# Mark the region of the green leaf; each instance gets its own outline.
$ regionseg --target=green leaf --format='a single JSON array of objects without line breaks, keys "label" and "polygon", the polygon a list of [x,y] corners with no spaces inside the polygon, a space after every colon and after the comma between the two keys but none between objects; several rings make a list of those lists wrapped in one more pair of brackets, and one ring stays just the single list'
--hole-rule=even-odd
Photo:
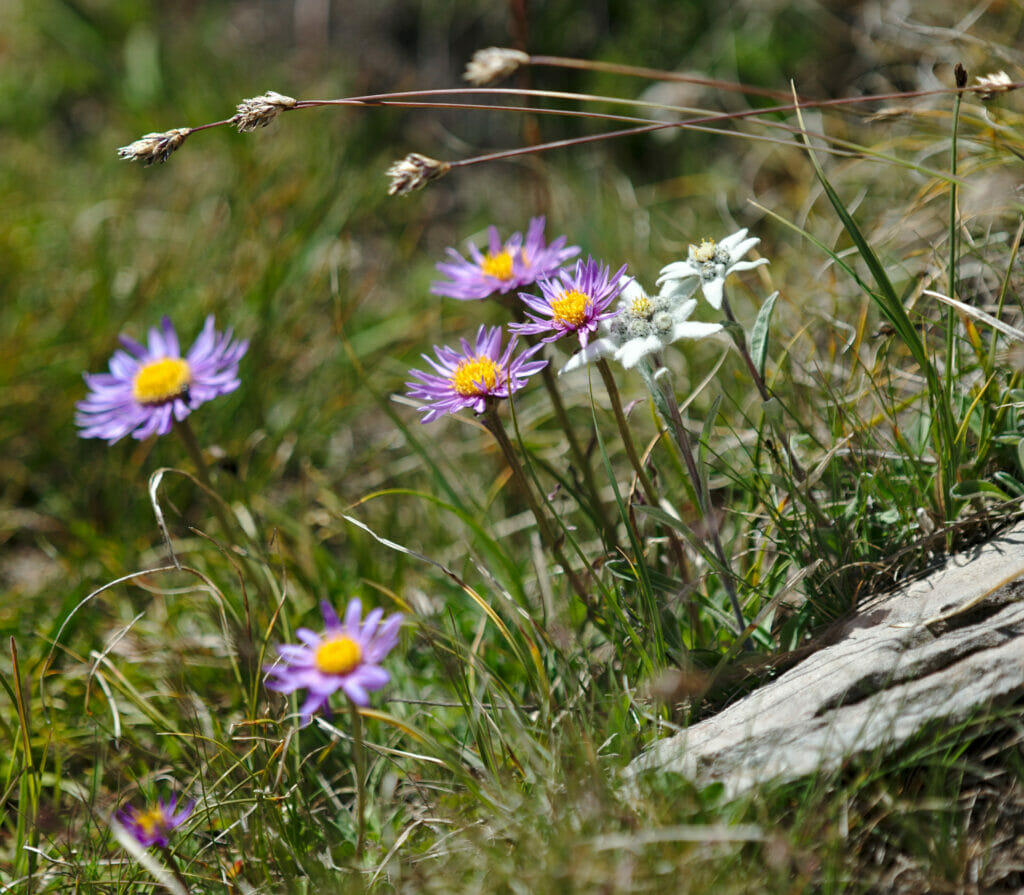
[{"label": "green leaf", "polygon": [[993,496],[1001,500],[1009,501],[1012,497],[993,483],[980,480],[970,480],[955,484],[951,490],[952,495],[964,500],[983,495]]},{"label": "green leaf", "polygon": [[1002,471],[998,471],[993,474],[993,478],[1008,491],[1013,493],[1015,497],[1024,497],[1024,485],[1009,473]]},{"label": "green leaf", "polygon": [[772,314],[779,294],[777,290],[769,296],[762,306],[755,321],[752,332],[751,354],[759,375],[763,378],[765,370],[769,338],[769,331]]}]

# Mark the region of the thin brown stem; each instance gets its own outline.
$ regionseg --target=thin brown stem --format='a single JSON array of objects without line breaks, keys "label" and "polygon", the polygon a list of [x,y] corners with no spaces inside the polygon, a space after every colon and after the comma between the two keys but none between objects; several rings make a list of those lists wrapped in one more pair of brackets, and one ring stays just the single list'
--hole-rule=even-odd
[{"label": "thin brown stem", "polygon": [[704,86],[719,90],[786,100],[792,97],[791,92],[748,86],[734,82],[697,77],[680,73],[644,67],[575,58],[541,55],[531,55],[529,65],[568,68],[601,72],[668,82],[686,83]]},{"label": "thin brown stem", "polygon": [[178,865],[169,846],[165,845],[157,846],[166,864],[184,892],[189,892],[191,888]]}]

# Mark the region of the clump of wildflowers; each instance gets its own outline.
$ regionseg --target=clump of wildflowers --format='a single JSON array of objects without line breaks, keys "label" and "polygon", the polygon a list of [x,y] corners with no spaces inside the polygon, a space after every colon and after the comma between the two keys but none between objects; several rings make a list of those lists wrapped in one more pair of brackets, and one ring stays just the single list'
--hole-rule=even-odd
[{"label": "clump of wildflowers", "polygon": [[554,276],[565,263],[579,253],[579,246],[566,246],[567,237],[561,236],[546,245],[544,235],[545,217],[531,218],[525,238],[518,232],[514,233],[503,243],[496,228],[491,226],[488,231],[488,246],[486,254],[471,243],[468,247],[470,259],[466,258],[453,248],[447,250],[450,261],[437,263],[436,269],[448,279],[436,281],[429,287],[432,293],[462,300],[484,299],[495,293],[506,293],[516,288],[528,285],[540,279]]},{"label": "clump of wildflowers", "polygon": [[574,272],[559,271],[557,277],[541,279],[537,284],[542,294],[541,298],[522,292],[519,296],[534,314],[527,312],[530,323],[510,323],[509,329],[520,334],[546,334],[540,341],[549,342],[571,333],[578,335],[581,346],[586,347],[591,335],[597,331],[601,323],[614,317],[620,312],[618,308],[607,310],[629,280],[623,277],[626,265],[609,277],[609,268],[590,258],[585,262],[578,261]]},{"label": "clump of wildflowers", "polygon": [[513,335],[503,353],[501,328],[480,326],[473,346],[463,337],[460,352],[448,347],[435,347],[436,361],[426,355],[421,355],[437,373],[433,374],[414,369],[409,373],[420,382],[407,382],[408,396],[431,402],[420,408],[424,415],[421,422],[426,423],[468,407],[479,413],[484,412],[488,399],[506,398],[524,386],[527,379],[546,365],[547,360],[531,361],[530,357],[543,346],[539,344],[512,358],[518,339]]},{"label": "clump of wildflowers", "polygon": [[285,693],[304,688],[309,693],[300,710],[301,725],[308,724],[313,713],[321,709],[328,710],[329,697],[340,689],[354,705],[364,706],[369,703],[369,692],[381,689],[390,681],[390,674],[379,664],[396,644],[403,616],[395,612],[380,624],[384,614],[380,608],[371,610],[363,621],[360,599],[354,597],[348,604],[343,622],[327,600],[320,604],[326,630],[320,635],[307,628],[299,628],[296,633],[301,645],[285,644],[277,647],[282,663],[266,666],[268,689]]},{"label": "clump of wildflowers", "polygon": [[718,332],[723,328],[720,324],[705,323],[688,320],[698,304],[691,296],[696,287],[693,281],[689,295],[680,291],[649,296],[635,280],[625,280],[622,284],[619,313],[610,321],[602,322],[603,337],[589,343],[566,363],[561,372],[567,372],[603,357],[611,357],[627,369],[636,366],[641,360],[683,338],[698,339]]},{"label": "clump of wildflowers", "polygon": [[156,806],[142,809],[128,806],[115,814],[116,818],[142,847],[157,846],[164,849],[168,846],[170,833],[181,825],[192,813],[196,802],[192,801],[177,811],[177,797],[175,794],[166,805],[160,798]]},{"label": "clump of wildflowers", "polygon": [[662,268],[657,283],[667,294],[686,293],[688,297],[694,293],[687,282],[695,278],[709,304],[718,311],[723,305],[725,279],[729,274],[755,268],[768,263],[768,259],[763,258],[752,261],[741,261],[742,257],[760,242],[760,238],[745,238],[748,230],[744,228],[717,242],[711,239],[703,239],[699,245],[689,245],[688,259],[672,263]]},{"label": "clump of wildflowers", "polygon": [[182,421],[195,409],[216,397],[233,391],[239,387],[238,364],[248,347],[247,340],[233,341],[231,329],[223,333],[216,332],[212,315],[206,319],[203,330],[184,358],[181,354],[178,336],[169,319],[164,316],[160,329],[150,328],[147,347],[123,335],[119,340],[126,350],[115,351],[109,363],[109,373],[83,375],[91,393],[77,405],[76,423],[83,438],[102,438],[112,444],[128,434],[140,440],[155,434],[168,434],[175,420]]}]

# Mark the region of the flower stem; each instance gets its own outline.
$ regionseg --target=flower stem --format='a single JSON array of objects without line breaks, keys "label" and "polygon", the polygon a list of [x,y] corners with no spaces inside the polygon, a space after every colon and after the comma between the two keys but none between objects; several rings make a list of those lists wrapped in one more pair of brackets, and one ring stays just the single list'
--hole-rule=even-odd
[{"label": "flower stem", "polygon": [[[606,360],[602,357],[596,363],[612,405],[613,411],[628,458],[636,473],[649,505],[653,507],[660,506],[658,496],[638,454],[632,438],[632,434],[625,416],[614,376]],[[667,533],[669,545],[679,574],[684,582],[689,580],[689,568],[684,549],[676,532],[669,529]],[[695,639],[697,636],[699,620],[695,603],[688,598],[687,603],[691,626]]]},{"label": "flower stem", "polygon": [[197,473],[200,482],[210,494],[213,502],[214,509],[223,533],[226,538],[230,536],[232,528],[229,522],[222,503],[212,484],[209,469],[197,440],[187,418],[174,423],[174,427],[192,461]]},{"label": "flower stem", "polygon": [[[742,337],[734,336],[733,340],[758,390],[762,402],[766,403],[774,398],[778,400],[767,386],[750,353],[744,332]],[[780,438],[787,456],[793,475],[797,482],[803,482],[806,478],[806,474],[792,450],[788,438]],[[728,321],[740,327],[732,311],[723,285],[722,308]]]},{"label": "flower stem", "polygon": [[604,505],[600,498],[592,466],[581,446],[575,430],[570,421],[556,384],[555,375],[549,363],[541,372],[542,378],[549,395],[555,415],[566,436],[573,462],[581,474],[588,494],[591,512],[599,525],[608,548],[614,550],[617,543],[617,536],[615,528],[605,511]]},{"label": "flower stem", "polygon": [[190,892],[190,887],[180,868],[177,863],[169,846],[163,845],[158,848],[166,864],[182,888],[185,893]]},{"label": "flower stem", "polygon": [[597,368],[601,376],[612,405],[613,414],[615,418],[625,450],[647,500],[650,506],[658,506],[658,498],[651,481],[641,461],[636,449],[629,426],[624,414],[620,396],[614,376],[605,358],[599,358],[596,363]]},{"label": "flower stem", "polygon": [[366,756],[362,722],[358,707],[355,703],[349,700],[349,707],[352,724],[353,752],[355,767],[357,837],[355,851],[357,861],[361,861],[365,844],[366,773]]},{"label": "flower stem", "polygon": [[574,591],[590,612],[594,607],[594,600],[588,593],[582,581],[567,560],[561,547],[559,538],[555,534],[536,497],[497,411],[495,404],[489,400],[481,416],[481,421],[496,440],[519,488],[523,495],[536,521],[542,542],[562,567],[569,579]]},{"label": "flower stem", "polygon": [[648,363],[644,362],[640,369],[656,401],[658,408],[667,419],[691,479],[706,532],[720,566],[720,576],[730,601],[738,626],[737,633],[741,634],[747,626],[736,590],[733,572],[724,551],[709,494],[705,486],[705,479],[699,472],[691,441],[681,414],[668,368],[662,367],[656,376]]}]

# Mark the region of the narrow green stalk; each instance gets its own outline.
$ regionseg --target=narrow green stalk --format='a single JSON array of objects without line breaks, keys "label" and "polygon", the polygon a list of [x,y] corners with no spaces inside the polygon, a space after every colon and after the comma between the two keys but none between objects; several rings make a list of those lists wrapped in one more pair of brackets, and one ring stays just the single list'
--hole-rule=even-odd
[{"label": "narrow green stalk", "polygon": [[519,488],[527,502],[528,506],[536,521],[542,542],[562,567],[578,597],[589,610],[593,609],[594,600],[588,593],[582,581],[570,565],[564,554],[560,543],[535,495],[516,452],[500,419],[494,402],[489,400],[480,419],[497,442]]},{"label": "narrow green stalk", "polygon": [[667,368],[661,367],[662,375],[655,375],[648,362],[644,361],[640,368],[660,412],[666,416],[692,482],[698,501],[698,506],[708,538],[721,567],[720,577],[725,588],[738,624],[737,633],[741,634],[747,626],[735,587],[734,574],[725,554],[708,492],[705,486],[705,479],[699,472],[691,442],[680,412],[670,374]]},{"label": "narrow green stalk", "polygon": [[[734,337],[733,341],[742,357],[750,375],[757,388],[762,401],[766,402],[772,399],[773,395],[768,388],[749,351],[744,333],[743,339]],[[738,321],[732,311],[723,286],[722,309],[726,318],[729,322],[739,327]]]},{"label": "narrow green stalk", "polygon": [[638,454],[628,422],[625,417],[620,396],[614,376],[606,359],[602,358],[596,361],[596,366],[601,376],[612,405],[613,414],[615,418],[625,450],[647,500],[651,506],[659,506],[658,496]]},{"label": "narrow green stalk", "polygon": [[[750,353],[745,333],[742,338],[733,337],[733,342],[736,346],[760,395],[762,402],[766,403],[774,399],[785,409],[783,405],[767,386]],[[788,438],[780,438],[785,450],[794,476],[798,482],[803,482],[806,478],[806,473],[792,451]],[[739,327],[739,325],[732,311],[723,284],[722,308],[727,320]],[[792,413],[788,413],[791,417],[795,418]]]},{"label": "narrow green stalk", "polygon": [[[636,473],[649,505],[657,508],[660,504],[659,498],[637,452],[629,425],[624,413],[616,382],[609,365],[605,359],[601,357],[596,363],[612,405],[613,412],[628,458]],[[676,532],[670,529],[667,533],[670,548],[680,576],[685,583],[689,578],[689,569],[684,549]],[[687,598],[687,603],[691,626],[696,639],[699,623],[697,611],[692,599]]]},{"label": "narrow green stalk", "polygon": [[356,860],[361,862],[365,843],[366,776],[366,755],[362,721],[358,708],[355,703],[349,700],[349,707],[352,724],[353,752],[355,767],[354,773],[356,785],[356,817],[357,827]]},{"label": "narrow green stalk", "polygon": [[230,538],[232,528],[222,505],[213,486],[208,467],[200,447],[187,418],[176,422],[174,427],[193,463],[200,481],[210,493],[214,509],[225,538]]},{"label": "narrow green stalk", "polygon": [[[926,344],[915,327],[902,300],[897,294],[884,266],[826,176],[816,155],[816,150],[805,134],[804,143],[815,175],[875,282],[873,289],[849,264],[822,246],[877,305],[912,355],[926,381],[929,406],[932,418],[931,432],[938,468],[936,508],[945,521],[955,518],[954,507],[958,502],[953,493],[958,467],[957,428],[950,398]],[[953,527],[947,530],[947,549],[951,546]],[[798,120],[802,128],[804,123],[802,113],[797,111]]]},{"label": "narrow green stalk", "polygon": [[[953,300],[957,298],[959,241],[958,226],[958,191],[956,179],[958,166],[958,128],[962,94],[958,91],[954,97],[952,121],[950,160],[950,171],[951,177],[949,199],[949,231],[948,236],[949,248],[947,293]],[[945,399],[949,407],[954,407],[953,403],[956,371],[959,367],[956,334],[959,322],[956,310],[950,306],[946,306],[945,335],[945,358],[944,377]],[[963,86],[960,81],[966,81],[966,74],[961,65],[956,68],[957,86]],[[959,458],[953,443],[946,447],[954,457]]]},{"label": "narrow green stalk", "polygon": [[613,550],[617,544],[617,534],[614,525],[607,515],[604,505],[600,498],[592,466],[581,446],[574,428],[571,423],[557,387],[556,378],[549,363],[541,371],[542,378],[549,395],[555,415],[566,436],[573,462],[582,475],[589,499],[590,509],[601,531],[608,547]]},{"label": "narrow green stalk", "polygon": [[39,827],[36,821],[39,811],[40,786],[39,770],[35,767],[31,750],[29,710],[24,698],[24,691],[15,638],[11,636],[9,641],[12,665],[12,682],[25,758],[19,792],[22,808],[17,813],[17,826],[15,842],[20,846],[28,842],[31,848],[19,849],[16,866],[26,866],[27,894],[31,895],[34,885],[37,856],[35,850],[39,840]]}]

